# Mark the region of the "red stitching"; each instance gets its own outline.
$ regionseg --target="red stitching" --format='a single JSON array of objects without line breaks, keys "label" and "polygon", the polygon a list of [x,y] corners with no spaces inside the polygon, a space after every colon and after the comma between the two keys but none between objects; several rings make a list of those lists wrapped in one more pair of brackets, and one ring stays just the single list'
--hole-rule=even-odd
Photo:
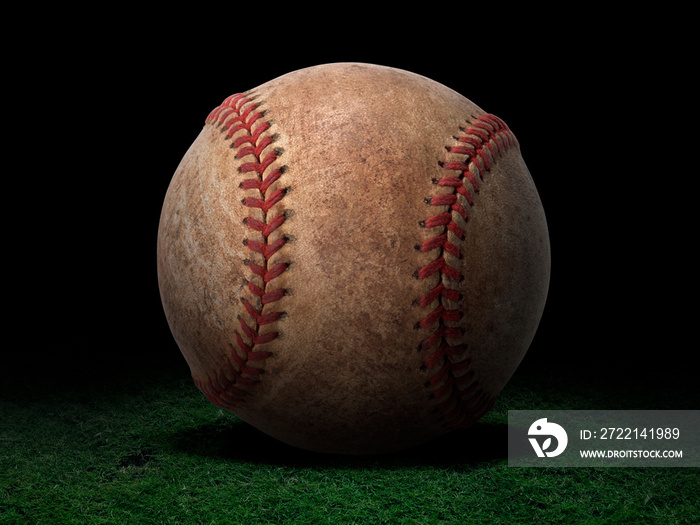
[{"label": "red stitching", "polygon": [[[274,149],[265,154],[265,150],[273,143],[274,138],[264,133],[272,127],[270,123],[263,120],[264,112],[258,110],[258,104],[244,94],[237,94],[229,97],[209,114],[205,123],[220,126],[228,139],[240,132],[244,132],[233,140],[232,146],[236,151],[236,158],[254,157],[240,165],[239,172],[253,175],[239,185],[244,190],[252,190],[258,193],[254,196],[247,196],[241,202],[245,207],[261,209],[263,216],[263,221],[250,216],[243,221],[250,230],[262,233],[263,242],[245,238],[244,243],[251,252],[261,254],[265,260],[263,266],[250,260],[245,261],[253,275],[260,276],[265,284],[264,289],[248,280],[247,287],[252,299],[245,299],[244,308],[254,322],[251,326],[243,317],[239,317],[241,332],[236,332],[236,341],[230,349],[227,361],[214,377],[208,377],[204,380],[195,377],[195,384],[213,404],[227,409],[234,408],[248,393],[248,389],[258,382],[262,369],[250,364],[264,362],[272,353],[256,348],[277,339],[279,332],[260,332],[261,327],[272,324],[281,319],[284,314],[281,310],[263,313],[263,307],[279,301],[286,293],[286,289],[272,287],[268,285],[288,268],[286,263],[279,263],[269,268],[268,260],[287,243],[285,236],[268,244],[268,237],[285,222],[286,217],[284,213],[269,217],[270,210],[285,196],[285,190],[279,189],[268,192],[273,183],[280,179],[283,173],[283,168],[269,170],[281,153]],[[259,308],[250,301],[255,298]]]},{"label": "red stitching", "polygon": [[459,291],[451,286],[450,280],[458,282],[464,277],[459,269],[450,265],[445,258],[446,253],[461,259],[460,243],[450,242],[449,231],[461,242],[466,233],[458,218],[464,223],[468,218],[467,208],[474,205],[475,196],[479,193],[484,174],[491,169],[495,161],[511,147],[517,146],[517,140],[504,122],[494,115],[486,114],[475,119],[456,139],[458,143],[448,149],[451,154],[467,156],[462,159],[441,163],[442,168],[457,174],[446,175],[437,182],[438,186],[452,188],[453,193],[441,194],[429,200],[430,206],[448,206],[450,211],[431,216],[420,224],[426,228],[441,228],[441,233],[419,245],[421,253],[439,249],[437,257],[417,271],[417,278],[424,279],[439,273],[441,278],[438,285],[422,296],[417,303],[421,307],[427,307],[438,301],[437,306],[418,323],[418,327],[425,328],[435,327],[434,332],[421,343],[420,349],[424,351],[434,349],[423,362],[426,369],[437,369],[426,386],[434,389],[430,396],[440,401],[436,409],[448,425],[453,427],[468,426],[490,409],[495,400],[481,391],[470,367],[466,345],[456,342],[464,335],[462,329],[446,324],[457,322],[464,315],[461,310],[449,309],[443,298],[452,301],[459,301]]}]

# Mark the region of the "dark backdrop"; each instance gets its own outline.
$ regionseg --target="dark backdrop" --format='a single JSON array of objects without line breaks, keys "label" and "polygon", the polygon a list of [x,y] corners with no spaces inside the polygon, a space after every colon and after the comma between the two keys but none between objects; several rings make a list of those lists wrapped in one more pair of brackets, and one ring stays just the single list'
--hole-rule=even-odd
[{"label": "dark backdrop", "polygon": [[530,367],[555,367],[593,382],[632,378],[653,388],[661,377],[680,384],[694,380],[696,344],[691,332],[697,312],[692,266],[696,236],[693,206],[687,203],[693,176],[681,163],[696,152],[685,144],[683,127],[694,109],[682,90],[686,84],[684,60],[650,36],[651,27],[620,27],[621,21],[557,19],[556,23],[502,25],[494,21],[430,20],[410,28],[395,19],[364,19],[341,28],[310,23],[285,23],[243,32],[247,20],[224,17],[203,25],[184,16],[176,21],[125,16],[111,31],[91,25],[53,39],[21,64],[24,74],[13,82],[23,96],[18,106],[23,160],[18,191],[9,191],[7,228],[12,264],[8,277],[11,304],[6,329],[20,337],[6,343],[4,375],[30,380],[61,377],[78,383],[85,377],[119,379],[125,371],[183,365],[162,313],[156,278],[156,237],[161,204],[172,174],[202,126],[208,112],[230,94],[246,90],[292,70],[326,62],[361,61],[407,69],[439,81],[504,119],[515,133],[539,191],[548,217],[552,249],[552,279],[546,311],[526,362]]}]

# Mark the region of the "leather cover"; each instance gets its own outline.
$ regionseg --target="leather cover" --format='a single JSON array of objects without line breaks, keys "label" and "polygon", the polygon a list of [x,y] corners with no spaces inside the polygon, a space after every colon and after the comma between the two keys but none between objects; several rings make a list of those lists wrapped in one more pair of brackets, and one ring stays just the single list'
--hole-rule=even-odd
[{"label": "leather cover", "polygon": [[383,452],[410,447],[476,421],[488,411],[522,359],[534,335],[544,307],[549,279],[550,257],[547,227],[542,205],[515,138],[505,123],[445,86],[416,74],[386,67],[351,63],[324,65],[296,71],[228,99],[214,109],[174,175],[163,206],[158,238],[158,275],[163,305],[172,333],[190,367],[196,384],[210,399],[266,433],[295,446],[318,451],[355,454]]}]

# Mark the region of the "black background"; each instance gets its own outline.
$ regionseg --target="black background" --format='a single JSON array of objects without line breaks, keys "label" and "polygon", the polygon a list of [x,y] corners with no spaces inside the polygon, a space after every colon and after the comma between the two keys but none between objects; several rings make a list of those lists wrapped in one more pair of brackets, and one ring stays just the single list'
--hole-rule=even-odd
[{"label": "black background", "polygon": [[547,306],[537,335],[525,362],[531,368],[552,367],[592,382],[635,382],[663,392],[662,384],[697,384],[695,372],[697,299],[694,272],[696,229],[692,191],[698,168],[688,126],[694,121],[694,101],[689,94],[691,66],[680,30],[661,35],[658,21],[585,17],[578,13],[529,13],[532,19],[484,8],[468,16],[447,10],[419,12],[410,24],[396,14],[351,13],[319,21],[304,15],[297,21],[278,9],[253,18],[230,8],[200,20],[183,13],[178,16],[135,14],[99,18],[50,32],[40,47],[12,60],[11,88],[18,93],[10,104],[13,139],[7,155],[20,161],[19,168],[8,168],[6,207],[7,310],[4,376],[31,382],[62,378],[70,386],[91,379],[118,381],[126,373],[184,365],[161,310],[156,271],[156,240],[160,208],[172,174],[202,126],[207,113],[230,94],[249,89],[292,70],[327,62],[370,62],[409,70],[442,82],[506,121],[516,134],[547,213],[552,249],[552,276]]}]

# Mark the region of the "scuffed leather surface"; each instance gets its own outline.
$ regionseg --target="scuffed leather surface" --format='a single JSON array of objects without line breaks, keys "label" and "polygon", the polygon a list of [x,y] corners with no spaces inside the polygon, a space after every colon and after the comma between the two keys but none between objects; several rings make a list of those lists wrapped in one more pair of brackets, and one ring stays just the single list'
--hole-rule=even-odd
[{"label": "scuffed leather surface", "polygon": [[[280,320],[260,328],[260,332],[275,331],[280,336],[257,349],[272,353],[266,360],[250,364],[264,371],[233,411],[244,420],[276,438],[299,447],[326,452],[371,453],[407,448],[451,430],[436,408],[435,387],[426,384],[437,371],[423,366],[430,352],[419,347],[433,330],[416,326],[436,305],[421,308],[416,301],[446,277],[437,274],[418,280],[415,272],[436,258],[436,250],[421,253],[416,246],[440,233],[438,228],[424,228],[420,222],[449,208],[428,204],[433,196],[451,191],[434,183],[448,174],[438,163],[452,158],[446,148],[455,143],[455,136],[484,111],[461,95],[433,81],[405,71],[363,64],[332,64],[293,72],[246,92],[264,113],[279,156],[271,168],[285,168],[270,190],[286,189],[285,195],[267,214],[286,213],[286,220],[267,241],[284,236],[287,242],[266,264],[288,263],[288,269],[273,281],[276,288],[285,288],[286,295],[266,308],[285,312]],[[241,317],[249,318],[242,301],[253,300],[246,282],[266,285],[249,270],[246,260],[265,261],[244,244],[244,239],[264,240],[243,223],[248,215],[263,220],[263,212],[241,205],[252,192],[238,187],[250,174],[238,172],[242,161],[219,125],[207,124],[186,154],[172,180],[164,202],[158,238],[158,272],[162,301],[171,330],[196,380],[217,379],[235,345]],[[498,157],[484,177],[469,209],[459,258],[452,261],[464,277],[457,283],[461,320],[449,324],[461,327],[477,394],[490,406],[520,363],[534,335],[543,310],[549,279],[549,244],[545,216],[535,187],[517,146]]]}]

